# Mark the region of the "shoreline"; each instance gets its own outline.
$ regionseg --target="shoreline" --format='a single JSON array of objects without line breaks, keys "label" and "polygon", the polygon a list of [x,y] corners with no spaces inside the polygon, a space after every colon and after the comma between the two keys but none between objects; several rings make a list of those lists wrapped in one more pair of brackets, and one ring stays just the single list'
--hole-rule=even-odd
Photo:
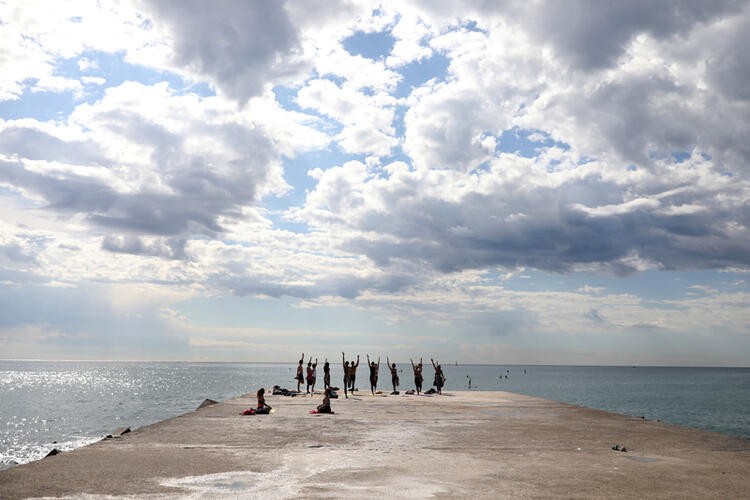
[{"label": "shoreline", "polygon": [[[452,495],[488,498],[513,495],[528,498],[609,496],[623,498],[680,496],[684,498],[741,497],[750,487],[750,440],[501,391],[447,391],[443,396],[372,396],[359,391],[355,397],[331,400],[336,415],[309,415],[308,410],[318,405],[322,396],[266,396],[275,413],[271,415],[240,416],[240,411],[256,403],[251,393],[140,428],[122,436],[0,471],[0,489],[6,499],[34,496],[127,495],[163,498],[214,496],[290,498],[302,494],[312,497],[363,496],[427,497]],[[628,448],[626,452],[612,450],[615,445]]]}]

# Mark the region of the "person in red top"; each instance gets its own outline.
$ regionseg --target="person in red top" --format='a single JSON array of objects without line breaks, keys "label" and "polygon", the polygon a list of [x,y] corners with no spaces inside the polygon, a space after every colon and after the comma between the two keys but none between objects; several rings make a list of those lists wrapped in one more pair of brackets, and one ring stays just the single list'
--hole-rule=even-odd
[{"label": "person in red top", "polygon": [[309,360],[306,369],[306,394],[311,394],[311,388],[314,394],[314,387],[315,383],[317,362],[317,357],[313,365],[312,360]]}]

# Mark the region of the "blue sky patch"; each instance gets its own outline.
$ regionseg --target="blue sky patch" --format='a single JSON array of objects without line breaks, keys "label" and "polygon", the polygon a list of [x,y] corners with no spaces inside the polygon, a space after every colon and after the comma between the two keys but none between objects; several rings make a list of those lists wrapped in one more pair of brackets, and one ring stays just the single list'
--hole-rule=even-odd
[{"label": "blue sky patch", "polygon": [[54,92],[32,92],[26,89],[20,99],[9,101],[0,101],[0,117],[5,120],[28,118],[32,118],[41,121],[47,121],[64,120],[68,117],[75,107],[76,104],[72,90],[60,93]]},{"label": "blue sky patch", "polygon": [[395,43],[395,38],[388,32],[377,32],[367,33],[359,31],[350,36],[342,41],[343,48],[353,55],[359,55],[366,58],[377,60],[386,58],[391,52]]},{"label": "blue sky patch", "polygon": [[538,156],[540,149],[553,147],[557,147],[565,151],[569,150],[570,146],[566,144],[552,139],[547,133],[540,131],[513,127],[513,128],[503,131],[498,140],[496,152],[500,152],[513,153],[528,158],[532,158]]},{"label": "blue sky patch", "polygon": [[444,80],[451,60],[443,54],[438,53],[434,53],[431,57],[410,63],[398,69],[403,78],[399,83],[396,92],[396,97],[406,97],[411,93],[412,89],[421,86],[431,79]]}]

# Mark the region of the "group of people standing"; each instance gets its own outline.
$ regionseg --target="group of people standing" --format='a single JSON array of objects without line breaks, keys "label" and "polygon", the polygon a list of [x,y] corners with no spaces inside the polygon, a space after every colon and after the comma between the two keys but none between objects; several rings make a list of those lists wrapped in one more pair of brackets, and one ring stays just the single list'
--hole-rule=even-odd
[{"label": "group of people standing", "polygon": [[[435,387],[438,394],[442,394],[442,388],[447,380],[443,372],[440,364],[436,362],[431,358],[431,363],[434,369],[434,377],[433,384]],[[422,372],[423,370],[423,362],[421,357],[418,364],[417,364],[410,358],[411,365],[413,370],[416,389],[416,393],[420,394],[424,380]]]},{"label": "group of people standing", "polygon": [[[306,381],[306,394],[314,393],[314,389],[317,379],[317,370],[318,360],[312,361],[312,357],[309,358],[306,369],[303,368],[305,356],[303,352],[298,363],[295,379],[297,382],[297,391],[300,392],[302,383]],[[324,371],[324,388],[330,387],[330,365],[326,357],[324,364],[323,369]]]},{"label": "group of people standing", "polygon": [[[317,377],[317,370],[318,360],[310,357],[305,370],[304,365],[305,356],[303,352],[297,367],[295,378],[297,382],[297,391],[301,393],[301,385],[306,381],[306,394],[314,394]],[[342,354],[343,381],[345,397],[354,392],[357,372],[361,356],[357,355],[356,360],[347,361],[344,351]],[[380,365],[380,356],[375,362],[367,354],[367,363],[369,370],[369,379],[371,392],[374,396],[377,389]],[[414,377],[416,394],[421,394],[424,379],[423,374],[423,361],[421,357],[417,365],[410,359]],[[434,370],[434,385],[438,394],[442,394],[442,389],[446,380],[440,364],[431,359]],[[391,380],[393,388],[392,394],[399,394],[398,389],[400,382],[396,364],[391,362],[387,356],[387,365],[391,374]],[[330,377],[330,363],[326,357],[323,365],[324,377],[324,387],[326,391],[331,388]]]},{"label": "group of people standing", "polygon": [[[301,392],[301,385],[306,382],[306,394],[314,394],[315,385],[317,380],[317,371],[318,359],[308,358],[307,367],[304,366],[305,356],[302,352],[294,377],[297,382],[297,392]],[[343,380],[345,397],[348,398],[348,394],[355,391],[356,374],[360,361],[360,355],[356,356],[356,361],[347,361],[344,351],[342,354]],[[330,379],[330,363],[326,357],[323,365],[324,377],[324,400],[313,412],[318,413],[333,413],[330,404],[330,398],[334,397]],[[370,387],[372,394],[376,394],[380,367],[380,357],[374,362],[367,354]],[[421,393],[424,379],[423,374],[423,361],[421,357],[416,365],[412,359],[410,359],[414,377],[416,395]],[[442,394],[442,389],[446,380],[441,365],[431,358],[431,363],[434,369],[434,377],[433,384],[438,394]],[[265,402],[265,388],[257,390],[257,409],[251,410],[253,414],[266,414],[271,412],[272,408]],[[400,381],[396,364],[391,362],[387,356],[386,360],[390,372],[393,389],[392,394],[399,394],[398,388]]]}]

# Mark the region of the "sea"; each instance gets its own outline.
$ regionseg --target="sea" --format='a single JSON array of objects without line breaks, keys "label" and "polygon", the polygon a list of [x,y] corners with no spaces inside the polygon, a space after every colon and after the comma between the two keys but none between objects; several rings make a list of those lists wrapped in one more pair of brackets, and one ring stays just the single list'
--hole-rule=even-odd
[{"label": "sea", "polygon": [[[74,449],[97,441],[118,428],[129,427],[134,429],[195,410],[206,398],[221,401],[276,385],[290,389],[297,389],[293,378],[297,363],[229,363],[0,360],[0,470],[42,458],[54,448],[63,451]],[[447,381],[444,390],[509,391],[654,420],[750,439],[750,368],[494,365],[471,365],[454,363],[442,365]],[[402,391],[414,386],[410,364],[399,364]],[[390,377],[386,366],[381,366],[380,389],[390,392]],[[359,390],[368,390],[367,366],[360,366],[358,381]],[[341,365],[335,362],[331,367],[333,385],[341,385]],[[425,379],[424,389],[428,389],[434,372],[429,364],[424,367]],[[319,366],[318,384],[322,387],[322,366]]]}]

